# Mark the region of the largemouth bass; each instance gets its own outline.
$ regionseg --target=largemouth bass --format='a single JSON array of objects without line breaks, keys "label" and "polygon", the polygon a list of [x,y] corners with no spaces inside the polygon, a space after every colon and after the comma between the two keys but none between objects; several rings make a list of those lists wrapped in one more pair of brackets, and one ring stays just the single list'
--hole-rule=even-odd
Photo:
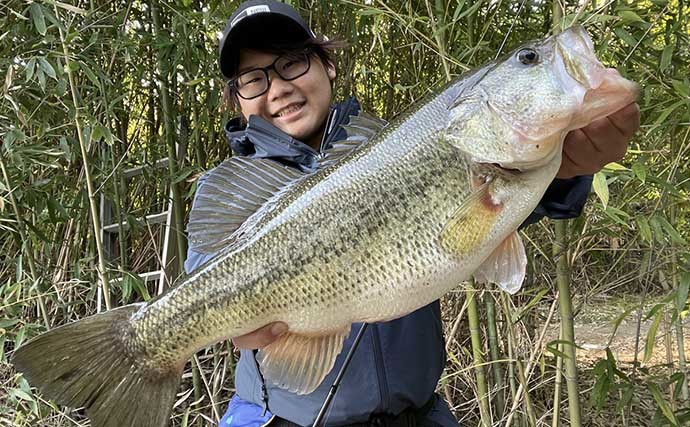
[{"label": "largemouth bass", "polygon": [[198,192],[189,227],[190,241],[197,251],[222,253],[164,294],[148,302],[121,307],[44,333],[16,350],[12,359],[17,369],[49,398],[68,406],[85,408],[95,427],[125,426],[158,427],[166,425],[185,362],[198,350],[217,341],[243,335],[274,321],[286,322],[290,330],[257,354],[264,379],[299,394],[313,391],[331,369],[353,322],[378,322],[398,318],[428,304],[473,276],[481,282],[494,282],[512,294],[522,285],[527,257],[516,230],[537,205],[559,168],[565,133],[618,110],[635,99],[638,86],[603,66],[594,56],[592,42],[582,28],[572,28],[559,35],[524,45],[503,59],[457,79],[388,125],[367,116],[353,118],[348,129],[352,139],[337,144],[321,158],[324,167],[313,173],[303,173],[266,159],[232,158],[210,172]]}]

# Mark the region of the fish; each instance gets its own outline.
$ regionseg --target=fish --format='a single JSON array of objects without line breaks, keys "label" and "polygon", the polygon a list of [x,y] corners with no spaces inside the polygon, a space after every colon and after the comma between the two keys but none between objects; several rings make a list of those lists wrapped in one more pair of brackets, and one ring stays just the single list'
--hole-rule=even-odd
[{"label": "fish", "polygon": [[638,86],[597,60],[590,37],[583,28],[575,26],[555,36],[527,43],[501,59],[465,74],[424,99],[389,123],[364,114],[353,117],[347,126],[348,138],[325,151],[319,160],[322,167],[313,172],[300,171],[269,159],[230,158],[208,173],[196,196],[188,227],[190,246],[202,253],[220,253],[163,294],[147,302],[123,306],[47,331],[16,349],[11,361],[30,383],[59,404],[84,408],[94,427],[132,426],[159,427],[167,424],[185,363],[199,350],[221,340],[241,336],[277,320],[287,323],[289,330],[256,353],[265,380],[298,394],[309,394],[324,380],[354,322],[382,322],[401,317],[430,303],[474,277],[479,283],[495,283],[510,294],[518,291],[524,278],[527,258],[517,230],[539,202],[560,167],[564,137],[568,132],[614,112],[637,99]]}]

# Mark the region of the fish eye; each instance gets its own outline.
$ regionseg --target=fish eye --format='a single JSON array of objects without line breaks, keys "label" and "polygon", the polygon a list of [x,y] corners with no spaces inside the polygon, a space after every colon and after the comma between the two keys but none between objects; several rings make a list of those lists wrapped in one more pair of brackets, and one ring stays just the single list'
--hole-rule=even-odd
[{"label": "fish eye", "polygon": [[533,65],[539,62],[539,55],[537,51],[531,48],[525,48],[520,50],[517,54],[517,58],[522,64],[527,65]]}]

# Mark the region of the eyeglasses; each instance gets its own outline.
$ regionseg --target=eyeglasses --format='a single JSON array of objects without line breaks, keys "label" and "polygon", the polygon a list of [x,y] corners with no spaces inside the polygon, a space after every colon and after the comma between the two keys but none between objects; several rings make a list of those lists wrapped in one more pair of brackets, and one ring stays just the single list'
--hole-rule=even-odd
[{"label": "eyeglasses", "polygon": [[282,80],[287,81],[295,80],[308,72],[310,68],[310,59],[307,52],[298,52],[284,55],[277,57],[271,65],[261,68],[256,68],[243,72],[233,79],[228,82],[236,91],[241,98],[249,100],[262,95],[270,88],[271,80],[268,73],[272,69]]}]

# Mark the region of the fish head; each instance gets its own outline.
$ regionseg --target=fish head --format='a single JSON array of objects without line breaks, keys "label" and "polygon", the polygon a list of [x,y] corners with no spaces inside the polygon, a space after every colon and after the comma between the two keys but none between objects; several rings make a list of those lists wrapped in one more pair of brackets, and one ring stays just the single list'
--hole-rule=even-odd
[{"label": "fish head", "polygon": [[449,105],[450,114],[446,137],[449,142],[469,154],[475,162],[495,164],[507,169],[527,170],[539,167],[559,157],[565,135],[571,130],[585,126],[591,122],[614,112],[635,100],[638,92],[638,85],[622,77],[615,69],[607,68],[596,58],[590,37],[582,27],[574,26],[555,36],[525,44],[500,61],[487,65],[479,78],[470,79],[471,84],[459,84],[458,93]]}]

